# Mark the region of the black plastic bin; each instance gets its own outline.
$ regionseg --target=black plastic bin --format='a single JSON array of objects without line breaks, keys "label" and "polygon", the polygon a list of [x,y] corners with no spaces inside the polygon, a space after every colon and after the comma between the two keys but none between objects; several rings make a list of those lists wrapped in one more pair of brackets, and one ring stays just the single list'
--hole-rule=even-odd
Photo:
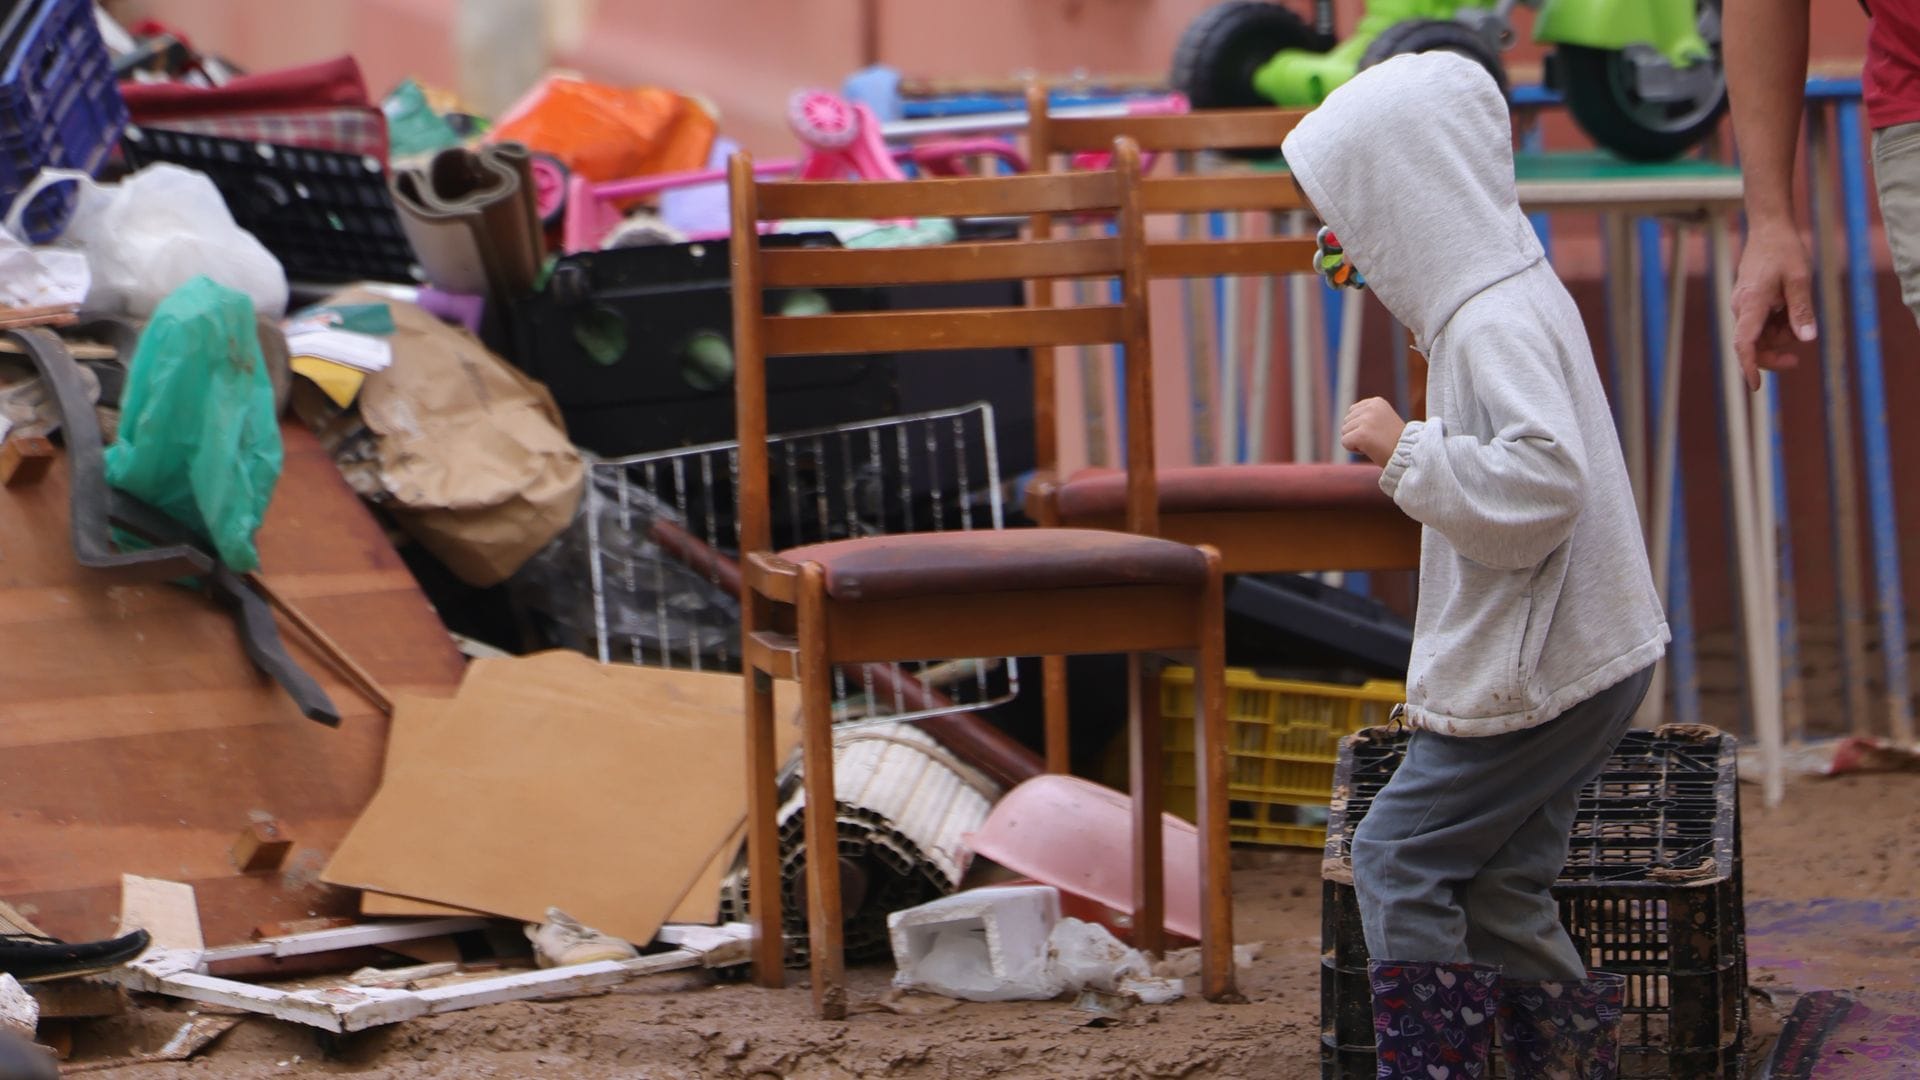
[{"label": "black plastic bin", "polygon": [[[509,359],[552,390],[575,442],[603,457],[619,457],[734,439],[729,241],[723,240],[576,253],[560,259],[545,290],[512,306]],[[1031,362],[1026,349],[966,353],[775,358],[767,364],[769,431],[797,431],[988,402],[993,405],[1002,473],[1010,478],[1031,467],[1034,458]],[[769,296],[768,309],[824,304],[836,312],[878,311],[913,306],[940,308],[1007,306],[1021,303],[1023,285],[1015,281],[891,289],[776,290]],[[833,244],[828,234],[766,236],[765,246]],[[999,224],[967,225],[959,230],[962,240],[1002,239],[1009,231]]]},{"label": "black plastic bin", "polygon": [[[1601,776],[1582,793],[1569,860],[1555,889],[1564,923],[1593,968],[1623,975],[1628,979],[1620,1076],[1737,1079],[1745,1076],[1744,1044],[1749,1028],[1735,738],[1706,727],[1673,727],[1629,733]],[[1375,1066],[1366,948],[1351,877],[1351,837],[1404,755],[1406,733],[1370,728],[1342,742],[1323,868],[1322,1075],[1327,1080],[1372,1080]],[[1497,1050],[1494,1075],[1504,1075]]]}]

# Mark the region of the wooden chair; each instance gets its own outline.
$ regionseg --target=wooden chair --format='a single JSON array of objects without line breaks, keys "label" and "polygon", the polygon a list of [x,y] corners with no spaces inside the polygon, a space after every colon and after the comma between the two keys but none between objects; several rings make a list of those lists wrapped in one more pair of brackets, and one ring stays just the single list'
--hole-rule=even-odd
[{"label": "wooden chair", "polygon": [[[749,730],[749,863],[756,981],[780,986],[783,956],[772,679],[798,679],[803,701],[807,883],[814,1004],[824,1018],[845,1016],[840,875],[817,854],[836,850],[831,675],[835,665],[979,656],[1188,651],[1198,655],[1201,704],[1199,726],[1203,981],[1209,998],[1234,994],[1226,795],[1222,578],[1218,553],[1154,537],[1156,509],[1151,451],[1151,369],[1137,147],[1115,144],[1115,171],[900,182],[759,182],[746,154],[731,159],[732,261],[739,450],[738,495],[744,582],[742,615]],[[1132,426],[1122,532],[1068,529],[953,532],[861,538],[771,551],[766,398],[767,358],[1116,343],[1127,349]],[[757,226],[768,220],[996,216],[1025,216],[1037,213],[1096,214],[1118,219],[1117,236],[1083,240],[1026,240],[890,250],[774,249],[761,244]],[[1117,279],[1124,298],[1116,304],[1045,310],[1024,307],[768,317],[764,297],[768,288],[823,288],[1059,278]],[[1136,944],[1152,952],[1164,947],[1161,813],[1157,729],[1135,738],[1134,865]]]},{"label": "wooden chair", "polygon": [[[1418,568],[1420,529],[1378,488],[1380,470],[1370,464],[1322,463],[1213,464],[1157,470],[1158,536],[1217,548],[1226,573],[1397,570]],[[1034,170],[1053,170],[1060,155],[1099,152],[1119,138],[1131,139],[1144,153],[1276,148],[1305,114],[1304,110],[1254,109],[1108,118],[1062,118],[1049,115],[1045,90],[1035,85],[1028,90],[1030,162]],[[1121,508],[1134,458],[1129,454],[1129,470],[1089,469],[1065,478],[1059,477],[1053,363],[1047,350],[1036,350],[1034,361],[1039,468],[1028,492],[1029,514],[1044,525],[1133,530]],[[1265,237],[1222,240],[1148,241],[1146,259],[1149,278],[1293,274],[1309,269],[1316,245],[1311,237]],[[1286,211],[1306,208],[1293,184],[1274,174],[1143,177],[1139,199],[1143,215],[1229,211]],[[1065,658],[1047,657],[1043,667],[1048,770],[1062,773],[1069,768]],[[1051,219],[1035,219],[1034,236],[1051,236]],[[1045,306],[1052,290],[1036,289],[1035,306]]]}]

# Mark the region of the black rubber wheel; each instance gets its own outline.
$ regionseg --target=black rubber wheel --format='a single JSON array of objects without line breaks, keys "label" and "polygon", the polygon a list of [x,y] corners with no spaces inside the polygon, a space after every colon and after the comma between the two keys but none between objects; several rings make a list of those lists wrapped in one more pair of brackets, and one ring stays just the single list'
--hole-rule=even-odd
[{"label": "black rubber wheel", "polygon": [[1444,51],[1457,53],[1480,64],[1495,80],[1503,97],[1509,97],[1509,82],[1500,56],[1481,36],[1464,24],[1449,20],[1408,20],[1392,25],[1371,43],[1362,55],[1358,68],[1365,70],[1397,55]]},{"label": "black rubber wheel", "polygon": [[1623,52],[1562,45],[1556,55],[1561,93],[1577,122],[1595,142],[1627,160],[1662,161],[1680,156],[1699,144],[1714,130],[1727,106],[1727,93],[1720,53],[1720,5],[1718,0],[1708,0],[1700,7],[1700,30],[1713,51],[1711,87],[1690,99],[1676,102],[1651,102],[1641,99],[1635,89],[1633,63]]},{"label": "black rubber wheel", "polygon": [[1259,95],[1253,84],[1253,75],[1283,49],[1325,52],[1334,44],[1289,8],[1260,0],[1236,0],[1212,7],[1188,26],[1176,47],[1171,78],[1172,87],[1186,96],[1193,109],[1249,108],[1272,107],[1275,103]]}]

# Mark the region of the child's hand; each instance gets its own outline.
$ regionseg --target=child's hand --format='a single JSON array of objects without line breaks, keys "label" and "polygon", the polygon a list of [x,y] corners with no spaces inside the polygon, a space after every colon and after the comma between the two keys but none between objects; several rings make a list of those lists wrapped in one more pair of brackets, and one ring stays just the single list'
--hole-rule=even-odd
[{"label": "child's hand", "polygon": [[1385,467],[1407,424],[1383,398],[1374,397],[1357,402],[1348,410],[1341,432],[1341,444],[1346,450],[1362,454],[1376,466]]}]

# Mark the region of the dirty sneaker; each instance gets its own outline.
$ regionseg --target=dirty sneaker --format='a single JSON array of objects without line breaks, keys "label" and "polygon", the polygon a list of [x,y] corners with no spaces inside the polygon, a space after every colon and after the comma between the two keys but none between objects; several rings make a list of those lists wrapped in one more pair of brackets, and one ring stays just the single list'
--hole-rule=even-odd
[{"label": "dirty sneaker", "polygon": [[526,933],[533,946],[539,966],[545,968],[566,966],[604,961],[622,961],[636,958],[639,952],[628,942],[584,925],[558,908],[548,908],[546,924],[527,924]]}]

